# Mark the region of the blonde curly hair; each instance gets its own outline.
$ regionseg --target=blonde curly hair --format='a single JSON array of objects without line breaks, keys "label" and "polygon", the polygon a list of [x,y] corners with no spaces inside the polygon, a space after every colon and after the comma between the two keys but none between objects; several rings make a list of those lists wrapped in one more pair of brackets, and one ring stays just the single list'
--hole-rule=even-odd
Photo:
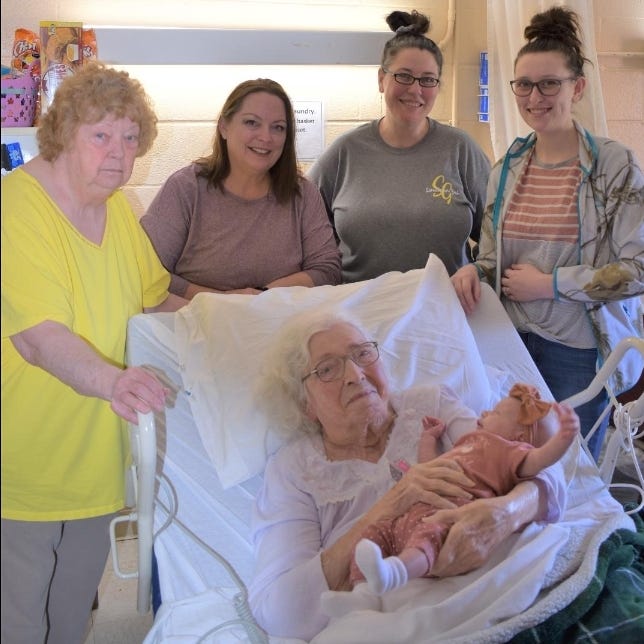
[{"label": "blonde curly hair", "polygon": [[40,153],[45,160],[53,161],[71,144],[80,125],[95,123],[109,115],[119,118],[128,117],[140,127],[137,156],[143,156],[151,147],[157,135],[157,118],[149,98],[140,82],[130,77],[127,72],[114,70],[99,62],[93,62],[82,66],[76,73],[65,78],[56,91],[52,104],[41,118],[37,134],[37,139]]}]

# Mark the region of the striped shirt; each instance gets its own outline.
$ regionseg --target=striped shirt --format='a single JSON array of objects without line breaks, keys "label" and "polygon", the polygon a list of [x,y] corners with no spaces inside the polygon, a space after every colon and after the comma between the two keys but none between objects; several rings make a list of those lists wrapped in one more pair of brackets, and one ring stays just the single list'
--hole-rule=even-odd
[{"label": "striped shirt", "polygon": [[[514,264],[531,264],[548,275],[560,266],[575,266],[579,264],[579,237],[580,231],[577,207],[577,199],[581,178],[580,164],[577,157],[558,164],[544,164],[539,162],[533,152],[527,163],[511,197],[503,225],[504,262],[502,271]],[[562,300],[535,300],[528,302],[516,302],[504,298],[505,307],[516,328],[521,331],[532,331],[545,338],[579,348],[591,348],[596,345],[583,303]]]},{"label": "striped shirt", "polygon": [[512,196],[504,223],[504,238],[540,240],[577,244],[579,233],[579,226],[576,203],[581,178],[578,157],[556,165],[541,164],[533,157],[529,163]]}]

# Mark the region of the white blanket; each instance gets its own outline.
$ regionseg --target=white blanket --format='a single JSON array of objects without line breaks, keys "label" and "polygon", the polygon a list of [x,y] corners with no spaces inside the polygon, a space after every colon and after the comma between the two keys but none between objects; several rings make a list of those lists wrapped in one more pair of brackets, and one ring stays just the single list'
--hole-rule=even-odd
[{"label": "white blanket", "polygon": [[[545,526],[531,525],[518,537],[514,537],[501,546],[484,567],[467,575],[441,580],[415,580],[402,589],[385,596],[383,612],[357,611],[332,620],[328,627],[312,640],[312,644],[412,644],[445,642],[464,644],[505,643],[519,632],[540,623],[556,612],[566,607],[590,582],[594,574],[599,545],[615,529],[633,527],[629,518],[618,510],[591,521],[566,521]],[[576,566],[575,572],[570,576],[570,565]]]},{"label": "white blanket", "polygon": [[[567,510],[562,521],[551,525],[532,524],[500,546],[485,566],[466,575],[439,580],[416,579],[406,586],[383,596],[383,611],[355,611],[332,618],[328,626],[310,644],[416,644],[442,642],[457,644],[506,642],[517,633],[541,622],[570,603],[590,582],[594,574],[600,543],[618,528],[634,529],[633,523],[603,486],[586,454],[573,449],[569,460],[578,463],[571,487],[571,498],[576,505]],[[204,635],[223,621],[234,619],[235,615],[229,599],[233,591],[211,590],[186,600],[163,605],[144,644],[178,643],[187,644],[251,641],[242,627],[236,626],[231,630],[201,639]],[[286,644],[297,640],[270,638],[273,644]]]}]

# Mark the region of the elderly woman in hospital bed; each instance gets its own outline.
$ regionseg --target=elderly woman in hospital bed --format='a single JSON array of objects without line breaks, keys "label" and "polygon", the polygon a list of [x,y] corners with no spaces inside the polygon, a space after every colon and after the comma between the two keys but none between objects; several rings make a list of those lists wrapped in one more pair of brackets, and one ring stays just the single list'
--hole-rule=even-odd
[{"label": "elderly woman in hospital bed", "polygon": [[[535,480],[521,482],[505,496],[473,500],[468,488],[474,483],[457,464],[443,459],[418,464],[417,449],[424,415],[439,417],[447,425],[442,442],[447,449],[476,426],[477,415],[461,403],[449,389],[441,386],[419,387],[400,392],[392,391],[376,343],[354,320],[334,313],[315,312],[301,314],[284,327],[266,361],[265,398],[273,414],[293,436],[267,463],[263,489],[258,498],[253,524],[256,553],[256,574],[250,588],[250,603],[257,620],[270,635],[312,639],[330,620],[322,599],[325,591],[349,590],[351,554],[366,527],[376,521],[397,516],[419,501],[452,510],[452,527],[432,572],[439,576],[460,574],[478,567],[509,534],[535,520],[557,521],[566,502],[563,475],[558,463],[542,471]],[[396,482],[391,466],[403,460],[410,464],[410,470]],[[446,497],[472,502],[462,509]]]}]

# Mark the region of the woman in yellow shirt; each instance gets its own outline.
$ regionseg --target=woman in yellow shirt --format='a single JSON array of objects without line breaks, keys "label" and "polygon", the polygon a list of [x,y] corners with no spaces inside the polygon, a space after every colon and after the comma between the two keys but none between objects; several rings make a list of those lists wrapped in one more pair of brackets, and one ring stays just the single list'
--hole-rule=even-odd
[{"label": "woman in yellow shirt", "polygon": [[82,644],[92,603],[109,551],[108,523],[124,505],[124,471],[129,455],[126,421],[137,423],[137,413],[163,409],[167,391],[154,375],[139,367],[125,367],[126,323],[131,316],[144,311],[176,310],[186,301],[168,293],[169,275],[163,268],[120,188],[129,180],[135,159],[149,150],[156,135],[156,117],[141,85],[127,74],[93,63],[63,81],[37,132],[40,155],[2,179],[2,642],[17,643]]}]

